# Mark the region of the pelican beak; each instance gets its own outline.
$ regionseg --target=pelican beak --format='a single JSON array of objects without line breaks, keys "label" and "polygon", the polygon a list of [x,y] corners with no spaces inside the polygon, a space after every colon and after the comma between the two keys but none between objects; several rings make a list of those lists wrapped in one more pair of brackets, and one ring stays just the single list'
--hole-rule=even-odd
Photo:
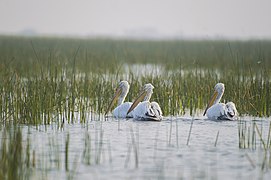
[{"label": "pelican beak", "polygon": [[148,92],[144,91],[141,93],[140,94],[135,100],[127,112],[127,116],[139,103],[140,102],[143,100],[147,93]]},{"label": "pelican beak", "polygon": [[215,91],[210,100],[204,112],[203,117],[205,115],[207,111],[214,103],[214,102],[218,95],[218,93],[219,92]]},{"label": "pelican beak", "polygon": [[114,104],[120,95],[121,93],[121,88],[117,88],[117,89],[111,102],[110,103],[110,104],[107,110],[106,111],[105,115],[108,114],[108,113],[111,109]]}]

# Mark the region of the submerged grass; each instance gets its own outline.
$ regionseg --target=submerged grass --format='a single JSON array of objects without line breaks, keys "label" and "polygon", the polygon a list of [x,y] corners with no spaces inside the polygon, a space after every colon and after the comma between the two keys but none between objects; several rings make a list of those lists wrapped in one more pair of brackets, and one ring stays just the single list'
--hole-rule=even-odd
[{"label": "submerged grass", "polygon": [[[97,39],[75,39],[14,37],[0,36],[0,43],[0,119],[1,123],[48,124],[55,121],[61,125],[64,121],[72,123],[76,121],[85,122],[90,119],[104,120],[103,114],[106,108],[118,81],[125,78],[131,85],[127,100],[132,101],[143,84],[150,82],[156,87],[152,99],[160,104],[165,115],[180,115],[188,113],[192,115],[198,110],[204,109],[216,83],[223,82],[227,88],[222,101],[232,101],[236,103],[240,115],[248,114],[254,116],[270,116],[271,111],[270,98],[271,56],[271,41],[265,41],[140,41]],[[138,73],[133,71],[135,66],[151,65],[142,72]]]}]

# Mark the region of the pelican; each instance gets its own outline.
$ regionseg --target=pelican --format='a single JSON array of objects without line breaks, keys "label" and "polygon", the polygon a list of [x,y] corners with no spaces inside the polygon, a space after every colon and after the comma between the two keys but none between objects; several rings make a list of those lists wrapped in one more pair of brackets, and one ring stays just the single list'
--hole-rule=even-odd
[{"label": "pelican", "polygon": [[238,115],[238,113],[235,105],[233,102],[223,103],[219,103],[224,93],[225,88],[223,83],[217,83],[214,89],[215,89],[214,93],[211,98],[205,110],[203,115],[207,114],[208,119],[215,120],[236,120]]},{"label": "pelican", "polygon": [[130,107],[131,107],[132,103],[130,102],[125,102],[124,104],[124,101],[129,91],[130,86],[128,82],[126,81],[120,81],[117,88],[114,96],[105,114],[106,115],[112,108],[112,107],[117,99],[118,99],[118,105],[113,111],[113,116],[117,118],[120,118],[133,117],[131,114],[131,113],[127,115],[127,112]]},{"label": "pelican", "polygon": [[149,102],[150,99],[153,92],[153,90],[154,86],[151,84],[149,83],[144,85],[142,90],[140,94],[133,103],[127,113],[128,115],[131,111],[134,119],[146,120],[161,121],[162,119],[162,112],[160,107],[158,103],[156,102]]}]

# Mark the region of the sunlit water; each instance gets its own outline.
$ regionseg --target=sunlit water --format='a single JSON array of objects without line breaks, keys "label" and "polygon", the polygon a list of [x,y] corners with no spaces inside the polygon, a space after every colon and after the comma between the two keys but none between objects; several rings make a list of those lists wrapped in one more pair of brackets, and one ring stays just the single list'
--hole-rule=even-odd
[{"label": "sunlit water", "polygon": [[[174,74],[178,74],[182,76],[188,74],[192,74],[195,76],[199,75],[199,74],[203,77],[210,72],[208,71],[210,70],[201,68],[185,69],[173,69],[175,70],[166,69],[165,66],[160,65],[156,64],[155,65],[153,64],[124,64],[123,67],[124,71],[123,74],[127,76],[131,73],[136,76],[147,76],[151,75],[155,77],[155,76],[159,76],[165,74],[170,75]],[[220,73],[221,74],[219,70],[213,70],[218,77],[220,77]]]},{"label": "sunlit water", "polygon": [[[196,76],[200,75],[202,77],[209,74],[210,73],[208,69],[199,68],[183,69],[176,69],[172,70],[168,69],[164,66],[156,64],[122,64],[122,70],[124,70],[117,75],[123,79],[129,79],[132,75],[136,77],[150,76],[154,77],[158,77],[162,75],[166,75],[168,76],[176,74],[183,76],[189,74]],[[103,74],[104,79],[107,80],[107,79],[110,81],[113,74]],[[214,72],[218,78],[220,77],[221,73],[219,70],[212,70],[213,74]],[[78,79],[85,77],[86,74],[79,73],[77,76]]]},{"label": "sunlit water", "polygon": [[[37,131],[36,127],[29,127],[23,126],[23,139],[25,144],[28,133],[31,144],[31,152],[35,150],[35,167],[32,173],[31,179],[65,179],[68,177],[78,179],[270,179],[271,175],[270,171],[271,167],[262,169],[262,165],[264,161],[264,153],[263,146],[258,135],[256,137],[257,142],[256,149],[239,149],[238,121],[225,121],[219,122],[206,120],[202,118],[193,120],[192,128],[191,129],[192,118],[165,117],[163,121],[157,122],[116,119],[110,118],[106,121],[91,121],[85,124],[76,123],[74,124],[66,124],[61,128],[55,124],[47,126],[40,126]],[[265,141],[267,140],[270,119],[256,121],[259,128]],[[247,125],[250,127],[252,118],[246,117]],[[270,151],[268,151],[267,167],[270,166]],[[68,159],[64,158],[67,151],[68,153]],[[216,138],[219,131],[218,139],[216,144]],[[190,127],[191,133],[189,138]],[[69,140],[67,145],[68,135]]]}]

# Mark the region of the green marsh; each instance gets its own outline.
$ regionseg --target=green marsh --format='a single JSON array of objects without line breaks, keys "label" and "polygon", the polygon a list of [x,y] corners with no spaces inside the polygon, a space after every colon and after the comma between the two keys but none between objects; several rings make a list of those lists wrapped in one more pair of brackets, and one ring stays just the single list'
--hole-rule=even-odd
[{"label": "green marsh", "polygon": [[[134,179],[217,179],[224,177],[243,179],[254,178],[269,179],[271,166],[270,86],[271,72],[271,41],[260,40],[242,41],[207,40],[150,41],[136,40],[86,39],[65,38],[17,37],[0,36],[0,179],[50,179],[54,178],[65,179],[88,179],[92,177],[98,179],[106,179],[110,178],[123,179],[130,177]],[[133,101],[143,84],[152,83],[155,87],[152,99],[160,104],[165,116],[164,121],[155,123],[116,119],[104,117],[104,113],[119,81],[125,79],[132,85],[126,101]],[[232,101],[236,104],[240,117],[238,121],[216,122],[205,120],[202,114],[217,82],[223,82],[226,88],[222,101]]]},{"label": "green marsh", "polygon": [[[0,88],[1,98],[0,107],[1,121],[5,122],[10,121],[31,124],[43,124],[56,120],[60,121],[65,119],[73,122],[75,112],[79,113],[82,121],[86,120],[89,112],[100,114],[104,113],[116,85],[119,80],[125,79],[130,82],[131,88],[127,100],[131,102],[138,92],[142,84],[150,82],[156,87],[152,99],[159,103],[166,116],[173,115],[194,114],[200,110],[204,109],[215,84],[222,81],[225,85],[226,89],[223,100],[235,102],[240,115],[259,116],[270,116],[271,109],[270,105],[271,47],[271,41],[163,41],[143,41],[96,39],[27,38],[21,37],[9,37],[1,36],[0,41]],[[138,66],[145,67],[143,71],[136,73],[132,70]]]}]

